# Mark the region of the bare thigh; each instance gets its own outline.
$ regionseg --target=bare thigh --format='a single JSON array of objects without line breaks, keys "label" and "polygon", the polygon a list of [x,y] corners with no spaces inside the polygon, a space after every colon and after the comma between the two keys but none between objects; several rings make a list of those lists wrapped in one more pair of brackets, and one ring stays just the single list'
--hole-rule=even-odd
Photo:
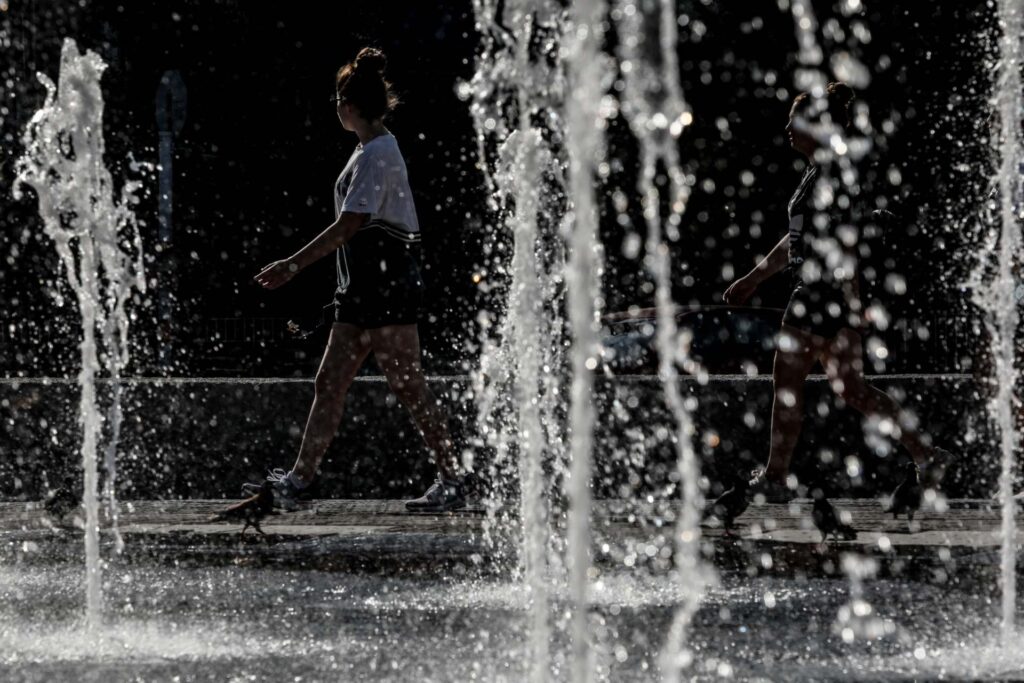
[{"label": "bare thigh", "polygon": [[810,372],[821,353],[826,341],[820,337],[787,325],[783,325],[779,334],[773,369],[773,378],[776,384],[789,385],[795,383],[802,383]]},{"label": "bare thigh", "polygon": [[377,361],[392,389],[401,398],[420,389],[425,381],[422,371],[420,358],[421,354],[417,325],[412,324],[387,326],[368,331],[370,342]]},{"label": "bare thigh", "polygon": [[830,377],[848,375],[852,373],[863,374],[863,363],[862,340],[861,335],[853,329],[843,329],[826,345],[823,361],[827,373]]},{"label": "bare thigh", "polygon": [[318,392],[346,391],[371,349],[371,342],[369,332],[347,323],[333,323],[330,335],[316,379],[316,388]]}]

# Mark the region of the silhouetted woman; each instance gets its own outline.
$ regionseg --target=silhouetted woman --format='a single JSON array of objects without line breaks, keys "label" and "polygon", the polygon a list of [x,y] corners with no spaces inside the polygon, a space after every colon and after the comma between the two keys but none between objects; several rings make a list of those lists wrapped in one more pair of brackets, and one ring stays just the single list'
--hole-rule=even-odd
[{"label": "silhouetted woman", "polygon": [[901,407],[893,397],[869,385],[864,378],[860,329],[863,313],[858,294],[857,244],[861,227],[855,210],[857,198],[845,193],[835,155],[844,151],[842,137],[833,134],[850,128],[853,91],[846,83],[830,83],[823,98],[814,98],[806,92],[795,97],[786,129],[792,148],[807,158],[807,167],[788,205],[789,230],[762,262],[728,288],[723,296],[728,304],[739,305],[747,301],[761,282],[788,267],[792,281],[792,293],[784,315],[774,362],[770,454],[766,468],[755,472],[750,491],[762,494],[771,502],[784,502],[796,496],[796,480],[789,475],[791,459],[802,428],[805,379],[820,358],[833,390],[849,405],[863,413],[889,419],[898,429],[899,440],[923,471],[925,483],[936,486],[953,456],[945,450],[928,446],[917,431],[901,415]]},{"label": "silhouetted woman", "polygon": [[386,60],[382,51],[365,47],[352,62],[342,67],[337,74],[334,100],[342,128],[355,133],[360,141],[334,185],[335,221],[294,255],[267,265],[254,279],[266,289],[277,289],[315,261],[330,255],[336,257],[337,277],[334,317],[327,346],[315,380],[315,395],[295,464],[290,471],[274,470],[268,478],[274,482],[275,506],[295,510],[299,492],[313,481],[319,464],[342,419],[346,394],[360,366],[372,351],[393,392],[410,411],[436,461],[439,477],[422,498],[406,502],[409,509],[428,511],[457,509],[465,504],[445,414],[428,386],[421,368],[417,321],[420,313],[423,285],[418,264],[420,230],[404,161],[397,142],[382,121],[398,102],[384,76]]}]

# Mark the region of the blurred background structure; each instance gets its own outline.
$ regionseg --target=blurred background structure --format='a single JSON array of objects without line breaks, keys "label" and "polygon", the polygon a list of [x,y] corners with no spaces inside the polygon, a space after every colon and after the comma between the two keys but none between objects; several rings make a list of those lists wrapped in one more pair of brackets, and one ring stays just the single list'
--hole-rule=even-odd
[{"label": "blurred background structure", "polygon": [[[316,316],[332,294],[334,273],[326,260],[279,292],[262,292],[250,280],[262,265],[291,253],[333,220],[331,185],[357,141],[340,129],[330,102],[335,70],[365,44],[381,47],[403,103],[388,123],[405,153],[425,239],[429,311],[421,326],[427,371],[464,375],[478,354],[477,312],[504,300],[505,275],[484,245],[500,247],[478,165],[475,131],[459,85],[472,77],[478,40],[470,1],[428,4],[386,1],[319,8],[235,1],[205,2],[5,0],[0,5],[0,160],[0,307],[0,376],[67,376],[75,369],[78,319],[56,272],[56,257],[38,229],[33,197],[15,201],[10,192],[22,129],[45,95],[34,73],[56,73],[61,41],[68,35],[106,59],[106,140],[115,178],[132,174],[116,163],[128,157],[153,165],[139,217],[144,221],[150,291],[136,306],[134,376],[311,376],[319,360],[325,332],[302,342],[289,336],[286,321]],[[886,246],[906,287],[888,303],[894,322],[884,334],[889,356],[873,372],[970,372],[978,363],[977,323],[963,285],[979,236],[991,172],[988,109],[992,17],[979,0],[945,4],[871,3],[860,18],[835,20],[841,7],[815,2],[822,40],[835,55],[849,42],[870,71],[870,85],[860,93],[877,135],[864,178],[865,193],[897,214],[900,235]],[[784,234],[786,204],[803,166],[784,138],[798,52],[788,2],[722,3],[680,0],[679,54],[684,90],[695,120],[682,139],[683,158],[695,184],[680,238],[673,246],[674,300],[684,305],[717,305],[730,281],[744,272]],[[652,306],[653,288],[638,260],[636,232],[644,229],[634,186],[638,150],[622,116],[611,118],[609,160],[601,189],[605,311]],[[784,307],[786,285],[764,290],[755,305]]]}]

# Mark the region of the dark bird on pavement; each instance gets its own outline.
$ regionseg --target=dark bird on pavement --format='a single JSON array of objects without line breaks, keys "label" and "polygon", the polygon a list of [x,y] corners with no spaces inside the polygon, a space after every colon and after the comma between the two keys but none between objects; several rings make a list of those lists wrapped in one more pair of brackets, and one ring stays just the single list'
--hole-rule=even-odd
[{"label": "dark bird on pavement", "polygon": [[915,463],[911,462],[905,465],[904,469],[906,476],[893,492],[890,506],[887,512],[892,512],[894,519],[906,512],[909,523],[913,521],[914,514],[920,507],[922,499],[922,488],[919,468]]},{"label": "dark bird on pavement", "polygon": [[251,526],[260,534],[264,534],[260,526],[260,521],[266,516],[273,513],[273,482],[264,480],[258,493],[232,506],[210,518],[210,522],[230,520],[243,520],[244,524],[241,535]]},{"label": "dark bird on pavement", "polygon": [[841,522],[834,508],[821,491],[815,490],[812,514],[812,518],[815,525],[823,534],[822,543],[825,543],[831,534],[837,542],[841,538],[845,540],[853,540],[857,539],[857,533],[852,527]]},{"label": "dark bird on pavement", "polygon": [[78,508],[81,503],[81,499],[80,495],[76,494],[70,486],[63,485],[50,492],[43,502],[43,506],[46,512],[58,523],[70,512]]},{"label": "dark bird on pavement", "polygon": [[717,517],[722,523],[725,532],[729,534],[734,522],[749,506],[750,500],[748,495],[749,481],[742,477],[734,483],[733,487],[724,492],[707,507],[705,515]]}]

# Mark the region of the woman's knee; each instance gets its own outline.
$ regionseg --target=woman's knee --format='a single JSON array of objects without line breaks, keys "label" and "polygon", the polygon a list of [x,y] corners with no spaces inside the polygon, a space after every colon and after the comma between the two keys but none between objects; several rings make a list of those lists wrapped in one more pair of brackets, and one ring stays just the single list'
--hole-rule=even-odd
[{"label": "woman's knee", "polygon": [[809,352],[798,353],[784,352],[780,350],[776,352],[773,368],[773,381],[776,387],[802,385],[806,378],[814,361]]},{"label": "woman's knee", "polygon": [[314,382],[315,391],[318,396],[326,396],[333,395],[343,399],[351,383],[352,378],[338,368],[325,367],[321,367],[316,376]]},{"label": "woman's knee", "polygon": [[388,376],[389,387],[402,403],[406,405],[416,405],[422,403],[427,392],[427,387],[425,379],[415,373],[397,372]]},{"label": "woman's knee", "polygon": [[863,406],[868,396],[868,388],[861,375],[855,372],[840,372],[831,377],[829,381],[830,386],[833,392],[846,403],[855,408]]}]

